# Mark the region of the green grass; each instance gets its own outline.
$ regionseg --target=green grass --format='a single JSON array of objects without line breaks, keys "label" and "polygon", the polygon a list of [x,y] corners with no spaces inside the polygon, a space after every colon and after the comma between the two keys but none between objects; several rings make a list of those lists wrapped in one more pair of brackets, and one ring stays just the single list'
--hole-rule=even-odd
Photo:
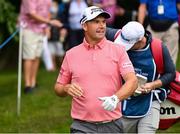
[{"label": "green grass", "polygon": [[[58,71],[53,73],[47,72],[45,69],[41,68],[38,75],[38,81],[39,87],[34,93],[25,95],[22,91],[21,102],[21,112],[20,116],[17,116],[17,104],[16,100],[17,92],[17,70],[6,71],[0,73],[0,133],[27,133],[68,133],[71,122],[70,111],[70,102],[71,98],[69,97],[61,98],[55,95],[53,88],[57,77]],[[157,132],[163,133],[167,133],[180,132],[180,123],[177,123],[167,130],[159,131]],[[178,59],[177,69],[180,70],[180,61]],[[180,59],[180,55],[179,58]]]},{"label": "green grass", "polygon": [[180,50],[179,48],[178,60],[177,58],[177,63],[176,67],[179,72],[180,70]]},{"label": "green grass", "polygon": [[17,87],[17,73],[14,71],[9,71],[1,73],[0,78],[0,133],[7,132],[11,132],[16,133],[23,132],[21,133],[30,132],[37,133],[44,132],[48,133],[49,132],[53,133],[58,132],[69,132],[69,127],[71,123],[70,112],[70,97],[63,98],[57,97],[54,92],[53,88],[58,72],[52,73],[47,72],[43,69],[41,69],[38,76],[39,83],[39,87],[34,93],[25,95],[22,91],[21,104],[21,113],[19,117],[17,115],[16,103]]}]

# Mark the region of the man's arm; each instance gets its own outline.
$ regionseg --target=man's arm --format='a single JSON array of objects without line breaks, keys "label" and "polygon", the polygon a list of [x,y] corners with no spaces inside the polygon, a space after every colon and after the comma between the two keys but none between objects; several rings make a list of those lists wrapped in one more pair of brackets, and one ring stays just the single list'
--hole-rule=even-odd
[{"label": "man's arm", "polygon": [[49,16],[48,18],[45,18],[33,12],[30,12],[28,15],[32,18],[36,20],[37,21],[48,24],[59,27],[62,27],[62,23],[60,21],[56,20],[50,20]]},{"label": "man's arm", "polygon": [[79,97],[83,95],[83,92],[81,88],[78,84],[74,83],[71,83],[72,77],[71,77],[72,75],[69,68],[68,60],[67,56],[68,58],[68,53],[67,51],[63,61],[61,65],[61,68],[56,82],[54,87],[55,93],[59,96],[63,97],[64,96],[69,95],[73,97]]},{"label": "man's arm", "polygon": [[64,85],[57,83],[56,83],[54,87],[54,90],[57,95],[62,97],[67,96],[67,94],[64,89],[66,87]]},{"label": "man's arm", "polygon": [[139,6],[138,13],[138,21],[142,24],[143,24],[146,16],[147,8],[146,4],[142,3],[144,4],[140,4]]},{"label": "man's arm", "polygon": [[99,97],[99,100],[103,101],[102,106],[105,110],[112,111],[116,109],[118,105],[119,101],[121,101],[125,99],[126,99],[133,94],[137,87],[138,80],[137,79],[134,73],[132,72],[128,73],[123,76],[123,78],[125,81],[125,83],[114,95],[110,96],[103,97]]},{"label": "man's arm", "polygon": [[132,95],[137,88],[138,84],[138,81],[136,76],[135,73],[131,72],[132,73],[128,73],[123,76],[123,78],[125,82],[118,92],[115,93],[115,94],[119,99],[121,101],[128,98],[128,97]]}]

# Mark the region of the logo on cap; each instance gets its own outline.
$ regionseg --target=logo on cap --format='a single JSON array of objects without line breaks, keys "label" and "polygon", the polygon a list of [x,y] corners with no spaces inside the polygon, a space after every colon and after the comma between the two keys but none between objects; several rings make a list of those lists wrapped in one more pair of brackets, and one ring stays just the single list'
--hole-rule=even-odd
[{"label": "logo on cap", "polygon": [[93,14],[95,12],[104,12],[102,9],[97,7],[98,8],[92,8],[91,10],[91,14]]},{"label": "logo on cap", "polygon": [[86,23],[84,22],[89,21],[95,18],[99,15],[101,14],[106,18],[110,18],[110,14],[105,11],[104,10],[100,8],[95,6],[90,6],[92,7],[87,7],[84,12],[80,21],[81,24]]}]

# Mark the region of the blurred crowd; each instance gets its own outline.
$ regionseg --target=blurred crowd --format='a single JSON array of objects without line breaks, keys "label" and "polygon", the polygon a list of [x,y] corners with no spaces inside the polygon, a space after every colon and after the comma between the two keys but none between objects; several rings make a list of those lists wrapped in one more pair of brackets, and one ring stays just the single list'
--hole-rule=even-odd
[{"label": "blurred crowd", "polygon": [[[62,56],[65,51],[81,43],[83,39],[83,33],[81,25],[79,22],[83,10],[87,7],[93,5],[98,6],[102,8],[106,11],[111,14],[111,18],[107,20],[107,26],[115,28],[120,29],[129,21],[138,21],[144,25],[144,27],[149,29],[149,23],[152,28],[152,23],[154,24],[155,30],[153,29],[150,31],[154,30],[153,35],[161,39],[167,44],[169,45],[168,48],[175,64],[177,60],[178,47],[179,41],[178,33],[177,29],[178,29],[177,22],[175,25],[176,19],[175,11],[170,10],[167,14],[167,18],[162,18],[163,23],[155,21],[153,21],[157,19],[150,19],[154,16],[150,14],[156,15],[155,11],[151,11],[150,6],[151,8],[159,3],[150,4],[142,0],[54,0],[50,11],[52,17],[60,20],[63,24],[63,28],[58,29],[52,26],[50,31],[51,35],[49,39],[49,44],[51,52],[53,55]],[[174,25],[175,31],[169,31],[170,27],[173,23]],[[160,26],[166,27],[159,30],[157,32],[155,28]],[[170,9],[177,10],[175,3]],[[52,52],[53,47],[56,47],[57,53]],[[172,16],[171,11],[175,17],[168,19]],[[57,45],[54,41],[58,41],[59,47]],[[169,2],[164,2],[166,6]],[[52,45],[53,41],[56,45]],[[164,35],[166,33],[162,33],[163,31],[167,33]],[[168,33],[171,36],[167,36]],[[176,6],[179,7],[179,4]],[[172,21],[168,21],[172,19]],[[178,34],[171,34],[176,33]],[[161,5],[161,3],[158,4]],[[167,19],[167,24],[166,22]]]}]

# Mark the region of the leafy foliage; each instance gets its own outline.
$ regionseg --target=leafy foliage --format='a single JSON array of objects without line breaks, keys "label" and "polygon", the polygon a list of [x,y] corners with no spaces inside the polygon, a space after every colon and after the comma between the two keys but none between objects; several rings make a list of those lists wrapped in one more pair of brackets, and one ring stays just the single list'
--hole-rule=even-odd
[{"label": "leafy foliage", "polygon": [[[18,12],[19,12],[20,0],[0,0],[0,45],[14,32],[16,31],[16,27]],[[17,64],[18,46],[19,45],[12,45],[14,44],[18,44],[18,35],[17,35],[4,47],[2,48],[4,49],[0,49],[0,70],[1,70],[7,67],[11,67],[12,66],[14,68],[16,64],[13,64],[16,62]],[[13,62],[8,62],[11,61],[16,61],[11,64]]]},{"label": "leafy foliage", "polygon": [[17,20],[17,13],[15,11],[15,6],[10,3],[9,1],[5,0],[0,0],[0,6],[1,4],[0,13],[0,35],[1,39],[0,37],[0,42],[2,42],[6,36],[7,34],[12,33],[15,31],[16,24]]}]

